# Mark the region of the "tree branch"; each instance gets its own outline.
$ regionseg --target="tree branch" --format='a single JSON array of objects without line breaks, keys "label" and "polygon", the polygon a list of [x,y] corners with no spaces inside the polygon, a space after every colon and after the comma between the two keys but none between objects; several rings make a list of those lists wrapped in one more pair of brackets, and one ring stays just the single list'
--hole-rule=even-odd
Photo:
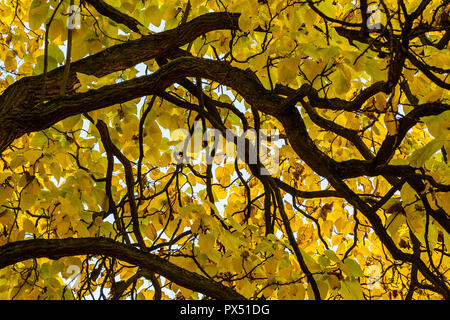
[{"label": "tree branch", "polygon": [[50,240],[42,239],[29,240],[13,242],[0,247],[0,269],[28,259],[37,258],[42,258],[57,259],[68,256],[85,255],[104,255],[112,257],[157,273],[181,286],[206,295],[215,299],[228,300],[242,300],[246,298],[232,289],[198,274],[184,269],[156,255],[152,254],[146,253],[132,246],[120,243],[108,238],[68,238],[66,239],[54,239]]}]

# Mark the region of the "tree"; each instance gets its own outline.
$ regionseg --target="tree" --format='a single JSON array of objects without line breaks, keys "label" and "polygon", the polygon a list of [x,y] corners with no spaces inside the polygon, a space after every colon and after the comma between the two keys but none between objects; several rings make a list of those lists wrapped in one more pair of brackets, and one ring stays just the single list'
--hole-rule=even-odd
[{"label": "tree", "polygon": [[3,63],[0,84],[0,299],[81,299],[90,295],[103,299],[449,299],[450,194],[448,161],[450,125],[449,90],[449,0],[350,1],[238,0],[223,1],[93,0],[4,0],[0,5],[0,59]]}]

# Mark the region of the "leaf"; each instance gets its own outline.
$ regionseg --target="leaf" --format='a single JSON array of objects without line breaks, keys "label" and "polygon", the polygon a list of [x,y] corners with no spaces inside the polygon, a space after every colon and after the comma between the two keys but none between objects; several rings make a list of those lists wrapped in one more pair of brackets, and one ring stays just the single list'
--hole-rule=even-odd
[{"label": "leaf", "polygon": [[22,194],[21,199],[20,206],[22,209],[23,210],[27,210],[31,208],[35,202],[36,201],[36,197],[34,194],[30,194],[26,193],[24,194]]},{"label": "leaf", "polygon": [[334,251],[330,250],[325,250],[324,254],[332,261],[335,262],[339,262],[341,261]]},{"label": "leaf", "polygon": [[161,25],[162,15],[160,9],[157,5],[150,5],[144,12],[146,17],[150,23],[157,27],[158,27]]},{"label": "leaf", "polygon": [[57,232],[59,236],[63,237],[68,233],[70,226],[70,222],[65,220],[63,220],[59,222],[57,226]]},{"label": "leaf", "polygon": [[437,138],[428,143],[423,147],[413,152],[409,159],[409,164],[414,167],[422,167],[429,158],[435,153],[443,147],[445,139]]},{"label": "leaf", "polygon": [[240,17],[238,22],[239,24],[239,28],[244,32],[250,32],[251,30],[252,22],[252,18],[249,14],[245,14]]},{"label": "leaf", "polygon": [[335,86],[335,90],[337,94],[345,94],[350,90],[351,84],[351,75],[347,67],[342,66],[336,70],[338,71],[334,73],[335,77],[333,78],[337,81],[334,81]]},{"label": "leaf", "polygon": [[47,136],[42,132],[38,132],[33,134],[30,142],[30,146],[34,148],[42,148],[42,147],[48,140]]},{"label": "leaf", "polygon": [[24,152],[24,154],[25,159],[27,159],[30,164],[34,164],[38,158],[40,158],[42,155],[43,154],[42,151],[38,150],[35,150],[31,149]]},{"label": "leaf", "polygon": [[[44,55],[42,55],[37,58],[37,63],[34,69],[34,71],[38,74],[42,74],[44,71]],[[58,64],[57,60],[52,56],[49,55],[48,57],[47,66],[47,71],[50,71],[56,68],[57,68]]]},{"label": "leaf", "polygon": [[345,300],[362,300],[364,299],[361,286],[359,282],[355,280],[351,281],[347,279],[345,279],[345,280],[341,282],[341,288],[339,291]]},{"label": "leaf", "polygon": [[319,10],[327,16],[331,18],[334,18],[336,15],[336,9],[332,1],[321,1],[317,7]]},{"label": "leaf", "polygon": [[426,123],[427,128],[433,137],[437,138],[449,130],[450,118],[450,110],[444,112],[437,116],[432,116],[422,117],[421,120]]},{"label": "leaf", "polygon": [[37,31],[46,21],[47,15],[49,11],[49,4],[47,1],[43,0],[33,0],[30,7],[28,17],[29,15],[29,26],[31,30]]},{"label": "leaf", "polygon": [[[10,198],[12,198],[14,190],[13,188],[6,186],[4,186],[0,185],[0,205],[5,205],[7,204],[9,200],[13,200]],[[0,211],[3,215],[5,213],[3,209],[0,209]]]},{"label": "leaf", "polygon": [[39,271],[42,276],[46,279],[50,276],[50,272],[51,266],[49,263],[45,262],[40,266],[40,270]]},{"label": "leaf", "polygon": [[350,276],[355,277],[363,277],[364,275],[359,265],[355,260],[347,258],[347,259],[344,260],[344,264],[345,264],[349,272]]},{"label": "leaf", "polygon": [[215,242],[215,238],[212,234],[206,233],[208,234],[199,234],[198,239],[198,243],[201,251],[207,253],[213,250],[214,248]]},{"label": "leaf", "polygon": [[74,115],[76,116],[69,117],[65,119],[62,121],[63,127],[67,130],[73,130],[77,124],[81,121],[81,115]]},{"label": "leaf", "polygon": [[318,259],[319,264],[323,267],[326,267],[330,265],[330,260],[323,256],[319,256]]},{"label": "leaf", "polygon": [[65,56],[62,50],[56,45],[52,43],[50,43],[48,47],[48,53],[49,57],[52,57],[56,62],[61,64],[64,62],[65,58]]},{"label": "leaf", "polygon": [[294,295],[297,301],[298,300],[304,300],[306,292],[306,291],[303,285],[301,284],[299,284],[295,286],[296,290]]},{"label": "leaf", "polygon": [[[63,41],[67,40],[67,29],[65,28],[66,24],[65,20],[63,23],[64,17],[63,19],[59,19],[55,17],[52,21],[49,31],[49,40],[51,41],[55,41],[59,36],[62,42]],[[55,47],[55,44],[50,42],[49,47],[50,49],[50,45]]]},{"label": "leaf", "polygon": [[391,214],[386,221],[387,229],[391,235],[395,236],[402,225],[403,226],[406,222],[406,218],[403,214],[399,213],[394,213],[396,214]]},{"label": "leaf", "polygon": [[231,226],[239,232],[242,232],[243,231],[243,227],[230,215],[227,215],[227,220],[230,222]]},{"label": "leaf", "polygon": [[281,60],[278,66],[278,78],[281,83],[287,83],[294,84],[294,82],[296,78],[298,73],[298,69],[299,59],[295,58],[289,58]]},{"label": "leaf", "polygon": [[320,63],[309,59],[304,61],[301,67],[301,69],[305,76],[307,80],[312,81],[313,81],[316,76],[323,71],[323,69],[326,64],[326,62],[324,62]]},{"label": "leaf", "polygon": [[441,99],[442,94],[444,89],[443,88],[440,88],[432,90],[429,94],[428,94],[424,97],[423,101],[426,102],[435,102]]},{"label": "leaf", "polygon": [[4,181],[10,177],[11,177],[11,174],[7,172],[0,172],[0,185],[3,185]]},{"label": "leaf", "polygon": [[[15,218],[13,213],[9,210],[5,210],[3,208],[1,212],[0,210],[0,225],[4,226],[2,227],[9,226],[15,222]],[[4,187],[0,187],[0,196],[4,194],[3,192],[2,194],[2,188]],[[2,199],[1,197],[0,197],[0,204],[2,204],[1,198]]]},{"label": "leaf", "polygon": [[17,67],[17,61],[13,53],[9,51],[8,52],[4,61],[4,63],[6,70],[11,72],[16,71]]}]

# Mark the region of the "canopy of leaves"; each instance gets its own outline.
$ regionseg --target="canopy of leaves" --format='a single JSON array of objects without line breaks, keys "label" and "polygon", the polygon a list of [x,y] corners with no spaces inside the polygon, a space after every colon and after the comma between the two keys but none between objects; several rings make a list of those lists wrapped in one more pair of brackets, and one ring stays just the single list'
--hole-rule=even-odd
[{"label": "canopy of leaves", "polygon": [[[448,157],[450,150],[449,53],[450,28],[448,0],[380,0],[377,4],[366,0],[264,0],[0,0],[0,299],[450,299],[450,179]],[[226,132],[278,132],[264,143],[247,136],[243,158],[233,151],[238,139]],[[265,159],[249,160],[263,144],[277,153],[278,166]],[[193,144],[195,135],[213,130],[221,133],[221,140]],[[203,158],[198,161],[176,162],[175,154]],[[78,13],[69,18],[68,7],[78,8]]]}]

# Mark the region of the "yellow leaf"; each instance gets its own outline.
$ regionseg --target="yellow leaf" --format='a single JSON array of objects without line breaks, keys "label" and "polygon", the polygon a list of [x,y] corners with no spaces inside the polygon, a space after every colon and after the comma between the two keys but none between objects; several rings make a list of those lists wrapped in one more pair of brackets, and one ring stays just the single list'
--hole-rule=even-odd
[{"label": "yellow leaf", "polygon": [[46,1],[33,0],[31,3],[29,11],[29,25],[30,29],[35,30],[33,31],[38,30],[45,21],[48,12],[49,6],[48,2]]},{"label": "yellow leaf", "polygon": [[57,234],[61,237],[62,237],[68,233],[70,226],[70,222],[63,220],[57,224]]},{"label": "yellow leaf", "polygon": [[379,111],[383,113],[386,107],[387,98],[386,94],[381,92],[375,95],[375,108]]},{"label": "yellow leaf", "polygon": [[308,29],[312,29],[310,28],[315,25],[319,16],[318,15],[314,13],[314,11],[307,6],[305,6],[302,8],[307,7],[307,9],[303,9],[302,12],[302,17],[304,22]]},{"label": "yellow leaf", "polygon": [[437,88],[439,89],[434,89],[423,98],[424,102],[435,102],[441,99],[442,94],[444,89],[442,88]]},{"label": "yellow leaf", "polygon": [[25,193],[21,195],[20,202],[20,208],[21,206],[22,210],[26,210],[30,209],[33,204],[34,204],[36,200],[36,196],[33,194]]},{"label": "yellow leaf", "polygon": [[155,228],[153,224],[151,223],[149,223],[144,229],[144,235],[148,237],[152,241],[156,239],[157,233]]},{"label": "yellow leaf", "polygon": [[154,5],[150,5],[145,11],[145,15],[147,19],[148,19],[150,23],[157,27],[159,27],[161,23],[162,17],[159,6]]},{"label": "yellow leaf", "polygon": [[336,14],[336,9],[334,5],[334,2],[328,1],[321,1],[317,7],[317,8],[326,15],[331,18],[334,18]]},{"label": "yellow leaf", "polygon": [[238,24],[239,22],[239,28],[244,32],[249,32],[251,31],[252,21],[252,17],[248,14],[242,14],[239,19]]},{"label": "yellow leaf", "polygon": [[[409,160],[410,165],[414,167],[419,167],[423,166],[428,159],[432,157],[434,153],[441,149],[441,148],[444,144],[445,139],[441,138],[436,138],[428,143],[423,147],[414,151]],[[450,135],[447,135],[448,138]]]},{"label": "yellow leaf", "polygon": [[[1,210],[0,213],[0,225],[7,226],[8,226],[15,222],[13,221],[15,220],[14,215],[11,210]],[[0,189],[0,195],[1,193],[1,187]]]},{"label": "yellow leaf", "polygon": [[335,90],[337,94],[346,94],[349,90],[351,86],[351,74],[347,67],[342,66],[344,65],[339,65],[341,66],[336,70],[338,71],[333,74],[334,81],[333,82],[335,86]]},{"label": "yellow leaf", "polygon": [[270,277],[274,276],[277,270],[278,262],[275,258],[269,258],[264,265],[264,268],[266,272],[268,277]]},{"label": "yellow leaf", "polygon": [[6,186],[1,186],[0,184],[0,205],[6,205],[9,201],[13,200],[10,198],[12,198],[14,190],[13,188]]},{"label": "yellow leaf", "polygon": [[73,130],[78,123],[79,123],[81,119],[81,115],[76,115],[65,119],[62,121],[63,125],[66,130]]},{"label": "yellow leaf", "polygon": [[11,71],[11,72],[16,70],[17,68],[17,61],[13,53],[12,52],[8,52],[5,59],[4,64],[7,71]]},{"label": "yellow leaf", "polygon": [[198,239],[198,244],[200,248],[201,251],[207,253],[213,250],[215,243],[215,237],[212,235],[208,233],[206,234],[199,234]]},{"label": "yellow leaf", "polygon": [[360,283],[356,280],[350,281],[346,279],[346,280],[342,281],[341,284],[341,288],[339,291],[345,300],[362,300],[364,299]]},{"label": "yellow leaf", "polygon": [[326,61],[320,62],[321,63],[309,59],[304,61],[301,67],[301,69],[308,81],[313,81],[318,74],[322,72],[327,62]]},{"label": "yellow leaf", "polygon": [[33,222],[32,222],[28,219],[25,218],[23,221],[23,230],[28,233],[35,233],[36,231],[36,229]]},{"label": "yellow leaf", "polygon": [[[161,167],[165,167],[169,165],[171,161],[171,157],[169,153],[165,152],[165,154],[164,152],[159,160],[159,164]],[[195,186],[195,183],[194,184]]]},{"label": "yellow leaf", "polygon": [[30,164],[34,164],[39,157],[41,157],[42,153],[43,152],[39,150],[35,150],[31,149],[24,152],[24,157],[28,160]]},{"label": "yellow leaf", "polygon": [[298,68],[299,60],[298,58],[288,58],[281,60],[278,66],[278,77],[279,81],[286,84],[287,83],[294,86],[298,84],[296,82],[295,80],[297,76],[298,72]]}]

